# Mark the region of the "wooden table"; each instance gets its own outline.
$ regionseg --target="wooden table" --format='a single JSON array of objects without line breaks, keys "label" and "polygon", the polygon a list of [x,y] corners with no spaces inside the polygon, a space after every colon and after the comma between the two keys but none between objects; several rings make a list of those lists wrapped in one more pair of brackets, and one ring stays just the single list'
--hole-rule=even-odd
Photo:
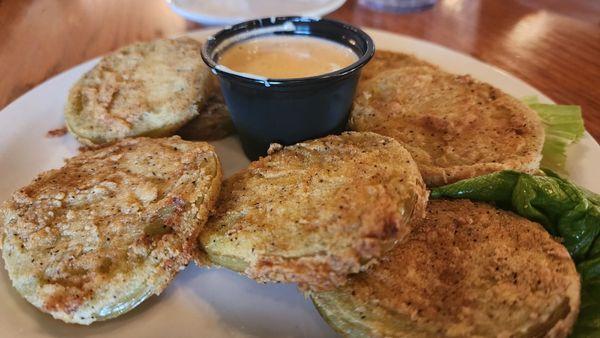
[{"label": "wooden table", "polygon": [[[418,13],[399,15],[372,11],[357,5],[355,1],[351,0],[329,17],[355,24],[397,32],[434,42],[463,52],[508,71],[539,89],[559,103],[582,105],[587,129],[596,139],[600,141],[600,0],[441,0],[433,9]],[[171,12],[163,0],[0,0],[0,108],[48,78],[77,64],[137,40],[145,40],[172,35],[201,27],[181,18]]]}]

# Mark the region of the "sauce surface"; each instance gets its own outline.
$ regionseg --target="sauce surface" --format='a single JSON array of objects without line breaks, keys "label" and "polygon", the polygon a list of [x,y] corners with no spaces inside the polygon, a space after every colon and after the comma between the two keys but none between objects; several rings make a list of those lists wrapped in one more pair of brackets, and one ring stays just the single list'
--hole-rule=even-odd
[{"label": "sauce surface", "polygon": [[250,39],[237,43],[225,50],[218,60],[219,64],[236,72],[250,74],[273,79],[283,79],[309,77],[332,72],[350,65],[358,60],[358,56],[349,48],[338,43],[321,38],[307,36],[293,35],[281,36],[272,35]]}]

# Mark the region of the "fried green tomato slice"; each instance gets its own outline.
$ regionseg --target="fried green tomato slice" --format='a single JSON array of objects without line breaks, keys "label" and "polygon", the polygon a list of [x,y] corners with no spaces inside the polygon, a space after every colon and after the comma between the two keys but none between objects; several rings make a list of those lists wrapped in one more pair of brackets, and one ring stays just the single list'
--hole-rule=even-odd
[{"label": "fried green tomato slice", "polygon": [[221,170],[219,161],[212,147],[206,143],[183,141],[177,137],[162,139],[141,138],[124,140],[111,146],[83,153],[68,160],[62,168],[42,173],[29,185],[17,191],[0,209],[2,253],[10,279],[19,293],[40,310],[68,323],[86,324],[115,317],[130,310],[151,295],[160,293],[180,270],[188,264],[197,245],[197,237],[215,204],[221,183]]},{"label": "fried green tomato slice", "polygon": [[129,45],[105,57],[76,83],[70,91],[64,114],[68,130],[84,145],[90,146],[107,144],[124,138],[140,136],[159,137],[168,136],[199,115],[199,109],[207,103],[207,93],[211,87],[210,73],[200,56],[201,44],[191,38],[183,37],[176,39],[163,39]]},{"label": "fried green tomato slice", "polygon": [[377,50],[373,57],[361,71],[360,80],[360,84],[375,77],[381,73],[388,70],[397,69],[407,67],[421,66],[433,68],[437,67],[410,54],[384,50]]},{"label": "fried green tomato slice", "polygon": [[376,265],[352,277],[348,284],[334,291],[312,293],[313,301],[326,320],[341,333],[350,337],[566,337],[575,321],[579,310],[580,282],[574,264],[565,248],[557,242],[538,224],[506,211],[500,210],[486,204],[460,200],[433,200],[428,203],[426,218],[415,221],[414,230],[403,243],[399,244]]},{"label": "fried green tomato slice", "polygon": [[213,263],[241,272],[261,282],[295,282],[305,289],[327,289],[343,284],[350,273],[356,273],[375,260],[410,232],[409,220],[422,216],[427,197],[427,193],[415,163],[405,149],[392,139],[372,133],[345,133],[340,136],[330,136],[283,148],[273,146],[271,154],[252,163],[245,169],[224,181],[216,212],[210,219],[200,237],[201,249]]},{"label": "fried green tomato slice", "polygon": [[545,136],[543,124],[537,113],[523,103],[491,85],[477,81],[469,76],[451,74],[430,65],[418,66],[409,66],[383,71],[367,81],[360,82],[349,123],[351,130],[373,132],[394,138],[407,148],[417,163],[424,180],[428,186],[437,186],[489,173],[508,169],[526,172],[538,170]]},{"label": "fried green tomato slice", "polygon": [[178,130],[176,134],[185,139],[192,140],[212,141],[222,139],[235,133],[235,128],[229,111],[227,107],[218,82],[215,76],[212,76],[212,86],[207,95],[206,104],[200,107],[198,116]]}]

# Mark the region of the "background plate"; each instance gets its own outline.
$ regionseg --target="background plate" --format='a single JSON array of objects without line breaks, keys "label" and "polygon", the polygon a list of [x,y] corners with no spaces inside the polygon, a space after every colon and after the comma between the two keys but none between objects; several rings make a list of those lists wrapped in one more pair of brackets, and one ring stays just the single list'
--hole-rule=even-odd
[{"label": "background plate", "polygon": [[187,19],[196,22],[207,25],[220,25],[233,24],[251,19],[278,16],[288,16],[295,15],[313,17],[321,17],[334,11],[343,5],[346,0],[165,0],[173,11]]},{"label": "background plate", "polygon": [[[238,274],[222,269],[200,269],[192,265],[182,272],[160,297],[153,297],[134,310],[116,319],[84,327],[62,323],[40,312],[28,303],[13,289],[5,272],[0,272],[0,334],[7,337],[201,337],[335,337],[336,335],[319,316],[309,300],[304,299],[294,286],[277,284],[267,285],[258,284]],[[47,131],[64,125],[62,111],[70,86],[96,63],[96,58],[48,80],[19,98],[0,112],[0,200],[6,200],[14,190],[26,184],[41,171],[61,166],[64,158],[76,155],[79,144],[69,135],[57,138],[46,138]],[[366,30],[376,42],[377,48],[413,53],[419,57],[439,65],[450,72],[470,74],[476,78],[490,83],[517,97],[536,95],[544,102],[552,102],[536,89],[509,74],[467,56],[437,45],[404,36],[373,30]],[[582,140],[570,149],[567,166],[573,180],[595,192],[600,192],[600,183],[596,171],[600,166],[600,147],[587,132]],[[235,136],[214,143],[222,161],[226,176],[244,167],[248,163]],[[215,30],[204,30],[189,34],[194,38],[203,39]]]}]

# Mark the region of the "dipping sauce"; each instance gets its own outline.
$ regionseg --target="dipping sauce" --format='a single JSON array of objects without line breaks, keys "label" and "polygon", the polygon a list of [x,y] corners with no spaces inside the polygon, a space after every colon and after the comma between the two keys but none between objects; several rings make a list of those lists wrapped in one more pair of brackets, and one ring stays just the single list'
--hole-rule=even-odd
[{"label": "dipping sauce", "polygon": [[358,60],[358,56],[349,48],[338,43],[321,38],[298,35],[270,35],[251,39],[237,43],[225,50],[218,60],[219,64],[236,72],[254,75],[272,79],[284,79],[310,77],[332,72],[351,65]]}]

